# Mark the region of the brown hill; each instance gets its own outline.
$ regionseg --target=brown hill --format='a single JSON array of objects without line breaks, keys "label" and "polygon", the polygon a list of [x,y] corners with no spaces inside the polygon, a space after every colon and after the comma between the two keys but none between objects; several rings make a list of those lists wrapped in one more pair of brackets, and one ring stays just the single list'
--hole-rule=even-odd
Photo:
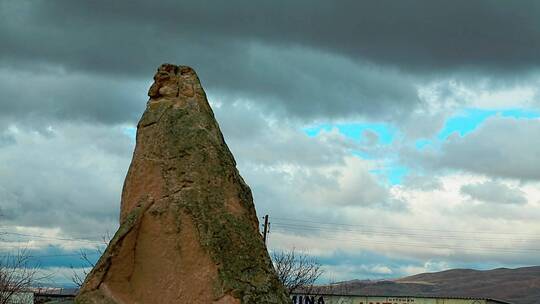
[{"label": "brown hill", "polygon": [[395,280],[379,281],[362,281],[358,280],[338,283],[331,287],[333,291],[355,294],[378,295],[437,296],[476,297],[496,298],[518,304],[535,304],[540,303],[540,266],[512,269],[502,268],[484,271],[465,269],[454,269],[440,272],[419,274]]}]

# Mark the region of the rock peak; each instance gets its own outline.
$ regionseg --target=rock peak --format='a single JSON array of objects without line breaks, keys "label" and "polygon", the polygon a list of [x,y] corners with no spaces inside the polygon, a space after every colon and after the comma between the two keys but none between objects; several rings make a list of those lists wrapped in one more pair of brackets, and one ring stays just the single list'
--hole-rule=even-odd
[{"label": "rock peak", "polygon": [[149,90],[148,95],[152,100],[159,100],[164,98],[169,99],[187,97],[193,97],[197,93],[201,95],[204,93],[198,77],[195,71],[191,67],[187,66],[168,64],[162,64],[158,69],[154,77],[154,82]]}]

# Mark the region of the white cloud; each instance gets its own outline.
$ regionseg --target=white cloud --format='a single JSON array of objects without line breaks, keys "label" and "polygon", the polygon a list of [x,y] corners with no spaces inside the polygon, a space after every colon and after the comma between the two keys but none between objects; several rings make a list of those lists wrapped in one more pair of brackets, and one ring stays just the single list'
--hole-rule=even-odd
[{"label": "white cloud", "polygon": [[428,260],[422,265],[406,265],[399,267],[399,271],[405,275],[406,276],[414,275],[416,274],[430,272],[436,272],[445,270],[450,268],[452,266],[446,262],[442,261],[434,261]]},{"label": "white cloud", "polygon": [[86,124],[58,123],[38,130],[17,125],[13,125],[8,129],[15,141],[0,149],[0,208],[2,212],[4,225],[51,228],[58,228],[62,234],[79,235],[100,235],[106,230],[116,230],[121,188],[131,154],[132,140],[122,131],[122,126],[112,127]]}]

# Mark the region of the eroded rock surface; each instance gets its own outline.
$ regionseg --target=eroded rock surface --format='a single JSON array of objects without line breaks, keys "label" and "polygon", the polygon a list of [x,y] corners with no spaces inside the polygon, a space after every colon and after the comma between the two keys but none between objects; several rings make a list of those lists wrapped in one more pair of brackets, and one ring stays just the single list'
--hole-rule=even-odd
[{"label": "eroded rock surface", "polygon": [[190,67],[165,64],[159,68],[149,92],[150,99],[138,126],[135,153],[124,184],[121,204],[120,227],[105,252],[87,278],[75,303],[206,303],[227,304],[286,303],[290,302],[276,276],[269,257],[258,231],[258,223],[251,192],[237,171],[235,161],[224,140],[196,73]]}]

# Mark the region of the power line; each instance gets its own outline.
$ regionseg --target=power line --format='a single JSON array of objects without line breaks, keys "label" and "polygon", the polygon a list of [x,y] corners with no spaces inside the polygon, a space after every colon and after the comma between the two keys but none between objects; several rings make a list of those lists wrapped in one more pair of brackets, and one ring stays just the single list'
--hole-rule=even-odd
[{"label": "power line", "polygon": [[88,239],[66,238],[57,237],[49,236],[38,235],[21,233],[13,232],[1,231],[0,234],[14,235],[18,236],[22,236],[36,238],[52,240],[70,241],[77,242],[83,242],[97,244],[103,243],[103,241],[96,241]]},{"label": "power line", "polygon": [[[40,255],[35,255],[29,254],[28,257],[33,259],[34,258],[43,258],[62,257],[68,257],[81,256],[81,253],[76,253],[78,254],[60,254]],[[86,255],[100,255],[100,253],[96,252],[85,252]],[[6,258],[11,257],[14,255],[0,255],[0,258]]]},{"label": "power line", "polygon": [[373,230],[359,229],[355,229],[347,227],[339,227],[311,225],[293,224],[281,222],[273,222],[274,226],[302,230],[328,231],[358,233],[373,235],[379,235],[385,237],[408,236],[422,238],[433,238],[455,240],[485,241],[535,241],[540,242],[540,238],[530,239],[502,238],[477,238],[465,237],[454,235],[425,234],[401,232],[390,232]]},{"label": "power line", "polygon": [[337,226],[358,227],[363,227],[387,230],[402,231],[407,230],[422,231],[426,231],[446,233],[457,233],[480,234],[503,235],[520,235],[525,236],[538,237],[538,234],[520,233],[515,232],[477,231],[453,230],[448,230],[434,229],[422,227],[403,227],[381,226],[362,224],[350,224],[330,222],[322,222],[317,220],[299,219],[276,217],[272,217],[273,219],[282,220],[290,222],[298,222],[313,223],[321,225]]},{"label": "power line", "polygon": [[[504,233],[480,231],[479,232],[452,230],[444,230],[424,228],[404,228],[358,224],[351,224],[324,222],[301,219],[295,219],[275,217],[274,228],[279,232],[292,232],[317,231],[326,233],[329,232],[361,233],[368,237],[373,235],[384,237],[390,237],[405,236],[419,238],[431,238],[461,241],[478,241],[482,242],[495,241],[511,241],[515,242],[534,241],[540,241],[538,238],[531,239],[499,238],[490,237],[478,238],[474,238],[452,235],[442,235],[406,232],[407,230],[411,231],[449,233],[471,233],[489,235],[499,234],[521,236],[531,235],[533,234],[513,233]],[[369,240],[345,237],[338,238],[321,235],[317,235],[317,239],[322,239],[365,244],[395,245],[413,247],[421,247],[435,249],[496,251],[513,253],[540,252],[539,248],[516,248],[494,247],[475,247],[465,246],[428,244],[418,243],[386,241]],[[88,238],[71,238],[47,236],[14,232],[2,231],[0,234],[3,234],[53,240],[88,243],[95,244],[102,244],[104,241],[95,241]],[[81,254],[58,254],[54,255],[42,255],[34,257],[48,257],[77,256]]]},{"label": "power line", "polygon": [[[520,242],[538,242],[540,239],[536,238],[525,239],[488,237],[489,235],[500,234],[522,236],[533,235],[531,234],[509,233],[483,232],[487,237],[480,237],[473,238],[469,236],[447,235],[442,235],[434,234],[434,232],[445,233],[464,233],[464,231],[417,228],[409,228],[385,227],[370,225],[360,225],[322,222],[309,220],[282,218],[276,217],[277,221],[274,222],[275,231],[286,233],[294,232],[298,233],[321,232],[315,236],[318,239],[322,239],[367,245],[389,245],[420,248],[440,249],[447,250],[480,251],[512,253],[518,253],[522,254],[534,252],[540,252],[540,248],[521,248],[517,247],[511,248],[505,247],[483,246],[478,246],[478,242],[499,242],[503,241]],[[429,238],[429,243],[416,242],[398,241],[389,241],[371,240],[364,238],[347,237],[356,235],[361,234],[366,237],[411,237],[423,239]],[[475,246],[463,246],[451,244],[437,244],[432,242],[435,240],[476,241]],[[329,235],[329,233],[339,233],[344,232],[335,236]],[[474,233],[470,231],[466,233]]]},{"label": "power line", "polygon": [[[424,248],[436,249],[455,250],[464,250],[483,251],[515,253],[523,253],[540,252],[540,248],[515,248],[493,247],[483,247],[447,245],[440,245],[420,243],[403,242],[385,241],[367,240],[356,238],[335,238],[322,235],[317,235],[317,239],[322,239],[338,241],[368,245],[372,244],[385,245],[394,245],[407,247]],[[291,232],[291,230],[280,228],[279,227],[274,229],[274,231],[285,232]]]},{"label": "power line", "polygon": [[[43,258],[60,257],[66,257],[75,256],[79,256],[82,254],[80,253],[76,254],[60,254],[42,255],[28,255],[32,258]],[[85,252],[86,255],[100,255],[100,253],[96,252]]]}]

